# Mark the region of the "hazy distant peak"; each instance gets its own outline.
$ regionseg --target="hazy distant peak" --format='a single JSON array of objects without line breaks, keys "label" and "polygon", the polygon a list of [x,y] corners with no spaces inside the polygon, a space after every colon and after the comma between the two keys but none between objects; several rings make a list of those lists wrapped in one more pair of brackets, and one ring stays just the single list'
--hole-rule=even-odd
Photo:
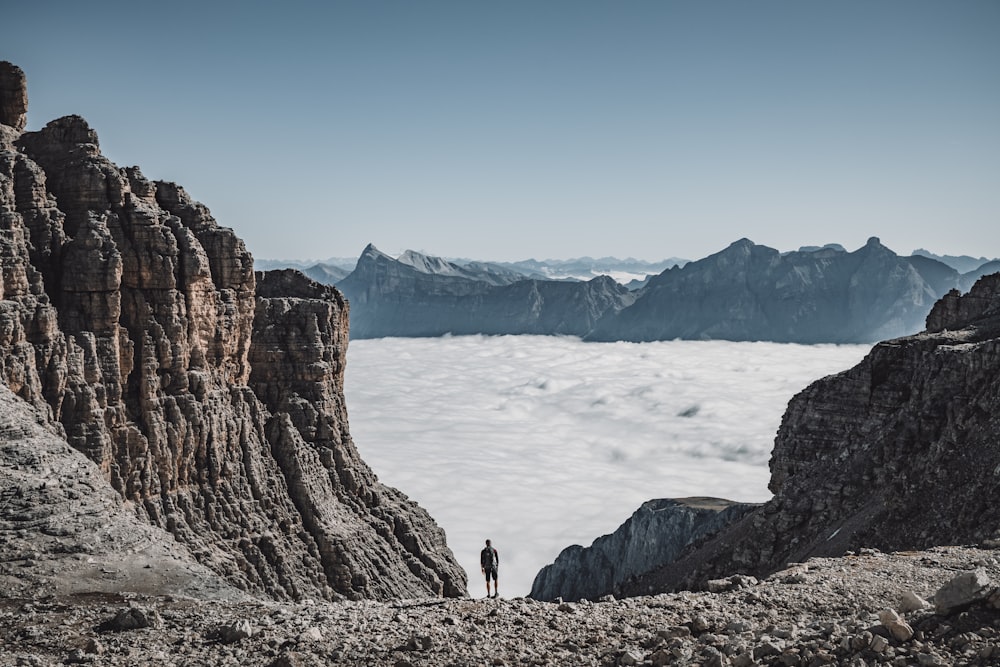
[{"label": "hazy distant peak", "polygon": [[992,261],[997,261],[982,256],[977,258],[967,255],[956,256],[952,255],[938,255],[920,247],[910,254],[914,256],[924,257],[936,260],[945,264],[964,274],[974,271],[980,270]]},{"label": "hazy distant peak", "polygon": [[380,251],[370,242],[365,248],[361,254],[360,259],[374,260],[381,258],[392,259],[390,256]]},{"label": "hazy distant peak", "polygon": [[825,251],[847,252],[843,245],[836,243],[829,243],[822,246],[801,246],[798,250],[798,252],[811,253]]},{"label": "hazy distant peak", "polygon": [[425,255],[421,253],[411,250],[407,250],[397,258],[398,262],[409,266],[423,273],[443,275],[460,275],[463,273],[458,266],[439,257]]}]

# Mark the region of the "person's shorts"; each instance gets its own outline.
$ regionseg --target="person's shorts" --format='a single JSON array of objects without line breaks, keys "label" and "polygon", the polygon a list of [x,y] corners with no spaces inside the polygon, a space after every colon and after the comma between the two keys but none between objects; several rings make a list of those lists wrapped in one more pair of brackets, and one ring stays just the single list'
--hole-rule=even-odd
[{"label": "person's shorts", "polygon": [[498,571],[496,567],[491,568],[485,568],[485,577],[487,581],[492,578],[495,582],[498,577]]}]

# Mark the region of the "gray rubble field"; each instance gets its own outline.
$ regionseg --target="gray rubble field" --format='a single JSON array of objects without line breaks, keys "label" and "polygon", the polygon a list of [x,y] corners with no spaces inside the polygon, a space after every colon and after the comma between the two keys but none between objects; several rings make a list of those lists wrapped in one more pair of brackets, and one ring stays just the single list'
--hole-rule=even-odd
[{"label": "gray rubble field", "polygon": [[885,554],[871,549],[839,558],[819,558],[796,564],[761,581],[739,575],[711,582],[712,592],[685,592],[616,600],[547,603],[524,599],[419,599],[388,602],[363,601],[283,603],[129,594],[47,595],[0,599],[0,665],[94,664],[99,665],[514,665],[855,665],[1000,665],[1000,590],[1000,552],[974,547],[940,547],[926,551]]}]

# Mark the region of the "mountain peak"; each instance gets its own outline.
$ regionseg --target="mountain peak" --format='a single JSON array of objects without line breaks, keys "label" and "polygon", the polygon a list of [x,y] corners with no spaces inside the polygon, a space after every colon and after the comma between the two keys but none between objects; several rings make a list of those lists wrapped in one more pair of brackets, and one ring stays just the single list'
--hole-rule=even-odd
[{"label": "mountain peak", "polygon": [[363,260],[376,260],[380,258],[384,258],[393,259],[389,256],[381,251],[371,243],[369,243],[362,252],[359,258],[359,263]]}]

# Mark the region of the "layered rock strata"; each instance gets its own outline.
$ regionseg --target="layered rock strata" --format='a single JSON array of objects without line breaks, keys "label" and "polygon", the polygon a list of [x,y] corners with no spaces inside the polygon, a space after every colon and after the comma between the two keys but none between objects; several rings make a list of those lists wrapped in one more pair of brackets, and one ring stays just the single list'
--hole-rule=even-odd
[{"label": "layered rock strata", "polygon": [[[86,455],[141,518],[172,533],[202,563],[240,588],[281,598],[464,595],[465,577],[433,521],[405,496],[380,484],[358,455],[350,438],[341,391],[347,332],[347,308],[342,296],[299,275],[256,276],[245,244],[175,184],[148,181],[136,167],[121,169],[101,155],[97,135],[80,116],[54,120],[39,132],[22,132],[18,124],[2,127],[0,150],[0,378],[14,393],[41,411],[72,447]],[[11,90],[16,68],[0,64],[0,104],[5,120],[15,119],[22,91]]]},{"label": "layered rock strata", "polygon": [[812,556],[834,555],[862,547],[896,550],[924,548],[936,545],[990,542],[1000,536],[1000,507],[996,493],[1000,464],[1000,273],[981,278],[965,296],[952,292],[933,306],[924,333],[878,343],[857,367],[815,382],[792,399],[783,418],[770,462],[774,499],[673,564],[632,584],[627,590],[634,594],[693,585],[735,572],[761,575]]},{"label": "layered rock strata", "polygon": [[552,564],[545,566],[536,576],[529,596],[534,599],[596,600],[609,594],[613,595],[622,583],[673,562],[691,544],[716,533],[754,509],[757,505],[710,498],[653,499],[646,502],[612,534],[597,538],[590,547],[574,545],[563,550]]}]

